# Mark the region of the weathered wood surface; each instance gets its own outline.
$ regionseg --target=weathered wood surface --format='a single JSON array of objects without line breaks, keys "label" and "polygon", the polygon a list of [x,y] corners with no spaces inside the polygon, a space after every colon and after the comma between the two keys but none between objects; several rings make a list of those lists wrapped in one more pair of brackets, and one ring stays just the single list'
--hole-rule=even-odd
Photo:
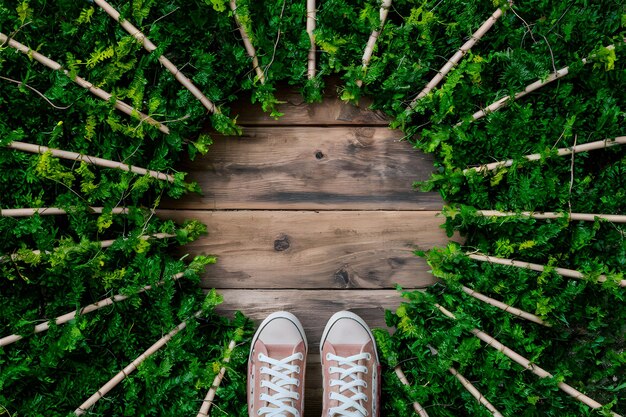
[{"label": "weathered wood surface", "polygon": [[242,137],[217,137],[208,154],[191,162],[183,163],[180,169],[190,173],[189,179],[198,182],[204,195],[190,195],[179,201],[166,200],[160,206],[164,208],[208,209],[290,209],[325,210],[440,210],[443,202],[437,192],[422,193],[413,189],[413,182],[427,180],[433,169],[432,158],[412,148],[410,144],[401,140],[402,136],[399,132],[379,127],[338,127],[334,128],[260,127],[245,129]]},{"label": "weathered wood surface", "polygon": [[185,219],[197,219],[207,225],[209,234],[182,248],[192,255],[204,253],[218,255],[218,264],[209,268],[203,278],[202,286],[206,288],[279,288],[311,289],[334,288],[394,288],[397,283],[406,288],[430,286],[434,281],[424,260],[415,256],[412,251],[445,245],[447,240],[434,211],[175,211],[159,210],[159,217],[181,221]]},{"label": "weathered wood surface", "polygon": [[276,95],[277,99],[284,102],[277,106],[277,110],[285,114],[277,120],[262,111],[260,104],[252,104],[250,99],[245,99],[233,104],[231,114],[238,115],[237,124],[244,126],[287,126],[291,125],[304,126],[340,126],[345,125],[368,126],[387,126],[390,122],[382,112],[370,110],[372,99],[362,98],[357,106],[342,101],[337,98],[338,83],[331,81],[326,85],[323,103],[307,104],[301,94],[293,89],[285,88],[280,88]]},{"label": "weathered wood surface", "polygon": [[182,249],[186,252],[218,255],[218,264],[209,267],[201,282],[203,289],[218,288],[225,298],[218,311],[228,316],[238,309],[258,323],[273,311],[287,310],[299,317],[308,336],[309,352],[306,379],[305,417],[320,416],[322,398],[319,341],[327,320],[337,311],[350,310],[360,315],[371,327],[384,327],[384,310],[396,308],[402,301],[399,293],[393,289],[396,282],[406,288],[420,288],[434,283],[426,262],[412,254],[413,250],[445,245],[448,240],[440,226],[442,219],[436,216],[444,204],[438,194],[415,192],[412,182],[428,179],[434,162],[402,140],[402,133],[387,129],[387,121],[381,113],[369,111],[365,102],[357,108],[336,99],[336,86],[329,85],[324,103],[306,105],[298,93],[287,89],[279,90],[276,97],[287,102],[278,107],[286,115],[277,121],[262,113],[259,107],[244,100],[232,107],[245,131],[242,138],[216,137],[208,155],[180,165],[202,188],[204,196],[187,196],[179,201],[164,201],[158,216],[179,221],[195,218],[207,224],[209,233]]},{"label": "weathered wood surface", "polygon": [[384,319],[384,309],[395,310],[403,300],[396,290],[235,290],[219,290],[224,297],[224,303],[216,308],[219,313],[230,316],[236,311],[241,311],[255,321],[257,325],[272,312],[280,310],[290,311],[300,319],[307,335],[309,350],[305,378],[305,417],[320,416],[322,407],[322,375],[320,362],[319,343],[327,321],[336,311],[349,310],[361,316],[370,327],[387,329]]}]

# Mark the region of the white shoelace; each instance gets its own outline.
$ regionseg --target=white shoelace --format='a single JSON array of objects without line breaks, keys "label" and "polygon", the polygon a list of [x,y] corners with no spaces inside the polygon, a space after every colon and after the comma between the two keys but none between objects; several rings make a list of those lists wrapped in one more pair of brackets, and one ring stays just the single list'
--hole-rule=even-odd
[{"label": "white shoelace", "polygon": [[[329,417],[339,416],[356,417],[363,417],[368,416],[368,412],[360,402],[368,402],[368,396],[362,392],[361,388],[367,388],[367,384],[363,379],[357,378],[359,373],[363,374],[368,372],[368,368],[357,363],[362,360],[370,360],[372,356],[368,353],[362,353],[347,357],[338,356],[328,353],[325,358],[330,361],[337,361],[339,367],[329,367],[329,374],[339,373],[339,379],[330,379],[330,386],[339,386],[339,392],[331,392],[330,399],[338,401],[340,405],[329,409]],[[347,390],[353,394],[349,397],[341,394]]]},{"label": "white shoelace", "polygon": [[266,406],[258,409],[258,415],[272,417],[300,417],[299,411],[293,406],[295,401],[299,400],[300,396],[293,388],[300,385],[299,380],[290,376],[294,373],[299,374],[301,370],[299,366],[290,364],[295,360],[303,360],[303,353],[297,353],[280,360],[273,359],[263,354],[259,354],[258,358],[260,362],[266,363],[270,366],[262,366],[259,371],[261,375],[271,375],[270,381],[264,380],[260,383],[261,388],[269,388],[270,392],[276,392],[272,396],[264,393],[260,395],[260,399],[275,407]]}]

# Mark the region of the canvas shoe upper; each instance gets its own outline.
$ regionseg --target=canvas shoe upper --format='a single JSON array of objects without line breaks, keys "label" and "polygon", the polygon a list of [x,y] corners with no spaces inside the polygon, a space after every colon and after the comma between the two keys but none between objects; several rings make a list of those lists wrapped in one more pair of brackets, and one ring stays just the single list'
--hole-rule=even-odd
[{"label": "canvas shoe upper", "polygon": [[320,345],[321,360],[323,375],[323,417],[347,416],[352,417],[378,417],[379,411],[380,383],[379,384],[380,365],[373,336],[369,328],[363,320],[355,314],[345,311],[334,314],[327,324],[322,337]]},{"label": "canvas shoe upper", "polygon": [[264,416],[269,417],[299,417],[303,414],[304,396],[304,381],[306,358],[308,346],[305,334],[299,321],[295,316],[287,312],[276,312],[267,317],[261,324],[253,339],[248,364],[248,411],[250,417]]}]

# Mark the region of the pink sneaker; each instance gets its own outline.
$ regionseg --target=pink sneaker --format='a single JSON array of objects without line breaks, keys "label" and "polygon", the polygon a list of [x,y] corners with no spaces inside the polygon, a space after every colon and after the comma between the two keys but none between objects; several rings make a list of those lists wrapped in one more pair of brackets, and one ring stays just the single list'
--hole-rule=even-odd
[{"label": "pink sneaker", "polygon": [[347,311],[343,311],[332,315],[325,328],[320,345],[324,395],[323,400],[323,417],[347,416],[354,417],[378,417],[379,413],[380,383],[379,385],[380,366],[374,338],[367,324],[356,314]]},{"label": "pink sneaker", "polygon": [[303,414],[305,362],[308,347],[306,337],[300,322],[294,315],[287,312],[275,312],[268,316],[261,324],[252,341],[248,365],[248,412],[250,417],[264,416],[271,417],[299,417]]}]

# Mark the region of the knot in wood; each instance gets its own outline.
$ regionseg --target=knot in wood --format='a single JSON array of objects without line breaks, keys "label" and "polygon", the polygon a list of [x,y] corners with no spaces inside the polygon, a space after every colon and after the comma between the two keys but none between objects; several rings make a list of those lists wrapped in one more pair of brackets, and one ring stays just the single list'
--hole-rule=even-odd
[{"label": "knot in wood", "polygon": [[284,234],[282,234],[278,236],[274,242],[274,250],[277,251],[283,251],[287,250],[290,246],[290,241],[288,236]]},{"label": "knot in wood", "polygon": [[349,274],[347,270],[343,268],[341,268],[341,269],[336,272],[335,272],[334,276],[335,282],[343,286],[343,287],[347,287],[349,285],[350,279]]}]

